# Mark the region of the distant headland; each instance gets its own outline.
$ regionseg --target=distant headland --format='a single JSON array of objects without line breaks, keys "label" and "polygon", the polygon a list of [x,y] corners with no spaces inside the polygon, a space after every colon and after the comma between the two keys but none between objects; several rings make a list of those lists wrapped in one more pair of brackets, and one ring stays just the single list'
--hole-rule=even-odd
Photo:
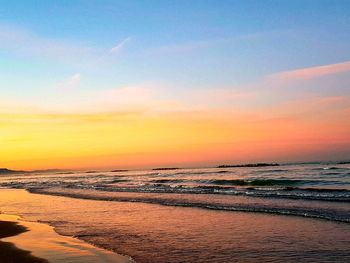
[{"label": "distant headland", "polygon": [[0,175],[5,174],[12,174],[23,173],[26,171],[9,170],[11,169],[4,168],[0,168]]},{"label": "distant headland", "polygon": [[22,170],[14,170],[6,168],[0,168],[0,175],[9,175],[13,174],[34,173],[38,173],[55,172],[63,172],[63,170],[55,169],[37,170],[26,171]]}]

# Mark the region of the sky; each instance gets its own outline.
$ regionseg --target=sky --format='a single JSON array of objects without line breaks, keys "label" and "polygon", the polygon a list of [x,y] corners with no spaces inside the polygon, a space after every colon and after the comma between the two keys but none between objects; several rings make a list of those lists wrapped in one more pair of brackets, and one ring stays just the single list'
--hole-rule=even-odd
[{"label": "sky", "polygon": [[203,0],[151,1],[74,1],[8,1],[0,0],[0,166],[16,169],[44,169],[53,168],[76,169],[91,168],[98,169],[164,166],[209,166],[219,164],[256,162],[283,162],[350,159],[350,2],[338,0],[270,1],[209,1]]}]

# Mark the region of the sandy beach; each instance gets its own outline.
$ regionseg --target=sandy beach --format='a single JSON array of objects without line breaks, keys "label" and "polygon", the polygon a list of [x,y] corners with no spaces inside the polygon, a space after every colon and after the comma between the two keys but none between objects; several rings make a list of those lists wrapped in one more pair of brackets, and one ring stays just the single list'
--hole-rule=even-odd
[{"label": "sandy beach", "polygon": [[12,215],[0,214],[0,251],[2,263],[44,263],[48,262],[53,263],[91,263],[95,262],[118,263],[125,263],[132,262],[129,258],[109,251],[98,248],[74,238],[62,236],[56,233],[51,226],[42,223],[23,221],[17,216]]}]

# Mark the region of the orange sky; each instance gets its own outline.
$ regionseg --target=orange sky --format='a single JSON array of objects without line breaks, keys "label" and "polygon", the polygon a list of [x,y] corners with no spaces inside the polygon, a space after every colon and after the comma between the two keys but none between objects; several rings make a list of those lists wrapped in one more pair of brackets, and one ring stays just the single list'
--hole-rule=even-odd
[{"label": "orange sky", "polygon": [[[71,168],[75,169],[92,168],[129,168],[159,166],[204,166],[225,163],[306,161],[313,160],[342,160],[350,158],[350,95],[335,95],[335,83],[347,81],[349,76],[349,62],[315,67],[273,74],[241,87],[182,91],[172,95],[171,100],[165,98],[168,90],[156,85],[136,86],[107,90],[91,93],[79,90],[75,90],[43,100],[39,98],[28,101],[9,99],[1,102],[0,113],[0,166],[19,169]],[[328,93],[322,94],[325,89]]]},{"label": "orange sky", "polygon": [[243,112],[231,109],[210,109],[194,111],[172,112],[141,112],[73,113],[16,112],[0,114],[1,138],[1,149],[0,154],[1,166],[17,169],[79,168],[132,168],[165,165],[192,166],[255,161],[282,161],[328,159],[339,159],[349,156],[350,136],[350,123],[348,119],[350,110],[348,97],[328,97],[296,101]]}]

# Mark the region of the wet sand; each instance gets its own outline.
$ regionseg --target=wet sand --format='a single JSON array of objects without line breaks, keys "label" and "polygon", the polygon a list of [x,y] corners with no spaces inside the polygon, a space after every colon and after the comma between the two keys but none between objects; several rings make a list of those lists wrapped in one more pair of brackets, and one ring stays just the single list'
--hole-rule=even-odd
[{"label": "wet sand", "polygon": [[[13,263],[17,262],[26,263],[45,263],[48,262],[44,259],[32,256],[30,251],[22,250],[18,248],[13,244],[8,242],[4,242],[0,241],[0,247],[1,263]],[[18,235],[27,231],[27,229],[20,225],[15,222],[4,221],[0,221],[0,237],[1,239],[9,237]]]},{"label": "wet sand", "polygon": [[56,233],[51,226],[44,224],[35,222],[21,221],[18,216],[0,214],[0,254],[2,263],[44,263],[48,262],[53,263],[93,263],[97,262],[116,263],[128,263],[133,262],[130,258],[102,249],[93,246],[77,239],[70,237],[62,236]]}]

